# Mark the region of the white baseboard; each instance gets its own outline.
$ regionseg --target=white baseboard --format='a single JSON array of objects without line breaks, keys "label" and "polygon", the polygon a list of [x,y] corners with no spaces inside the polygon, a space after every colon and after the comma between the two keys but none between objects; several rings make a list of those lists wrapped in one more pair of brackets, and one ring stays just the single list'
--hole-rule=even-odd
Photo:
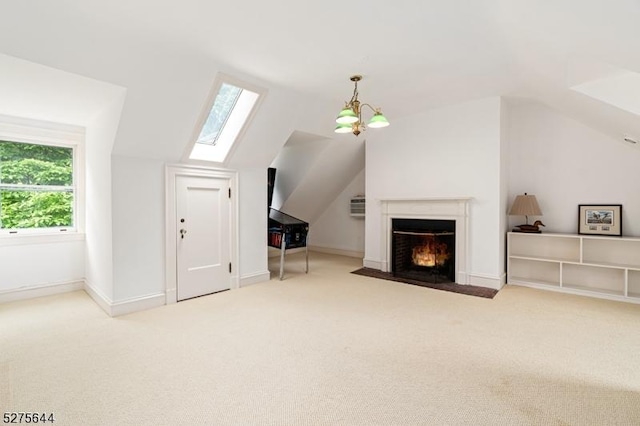
[{"label": "white baseboard", "polygon": [[382,270],[382,262],[376,260],[366,259],[367,258],[363,259],[363,267],[379,270]]},{"label": "white baseboard", "polygon": [[113,302],[105,295],[99,290],[93,286],[88,282],[85,281],[84,289],[87,294],[104,310],[107,315],[111,316],[111,306]]},{"label": "white baseboard", "polygon": [[507,283],[508,285],[513,286],[526,287],[541,290],[574,295],[591,297],[621,302],[639,304],[640,302],[637,298],[627,297],[620,295],[609,294],[593,291],[577,289],[573,289],[568,287],[557,287],[553,285],[538,284],[536,283],[515,281]]},{"label": "white baseboard", "polygon": [[277,249],[269,246],[268,249],[268,257],[270,258],[275,257],[280,255],[281,251],[280,249]]},{"label": "white baseboard", "polygon": [[175,289],[170,289],[166,290],[165,301],[166,304],[172,304],[177,303],[177,289],[173,288]]},{"label": "white baseboard", "polygon": [[89,295],[109,316],[114,317],[131,313],[163,306],[166,302],[166,295],[162,293],[127,299],[122,301],[114,302],[100,291],[86,282],[84,289]]},{"label": "white baseboard", "polygon": [[469,284],[472,285],[494,289],[499,290],[505,285],[506,281],[506,273],[499,276],[494,276],[482,274],[468,274]]},{"label": "white baseboard", "polygon": [[507,275],[505,271],[500,277],[500,287],[498,290],[503,288],[506,285],[507,281]]},{"label": "white baseboard", "polygon": [[15,289],[0,291],[0,303],[4,303],[34,298],[69,292],[80,290],[84,289],[85,284],[83,280],[53,283],[29,287],[24,287]]},{"label": "white baseboard", "polygon": [[263,282],[270,281],[270,273],[267,269],[267,271],[251,274],[245,275],[240,278],[240,287],[243,287]]},{"label": "white baseboard", "polygon": [[240,288],[241,279],[239,275],[237,274],[235,274],[231,276],[230,289],[236,289]]},{"label": "white baseboard", "polygon": [[[277,257],[281,255],[281,249],[270,247],[268,247],[268,257],[270,258]],[[286,254],[293,254],[306,251],[304,247],[299,247],[301,248],[288,249],[286,250]]]},{"label": "white baseboard", "polygon": [[358,258],[362,259],[364,256],[364,252],[335,248],[319,246],[314,246],[310,245],[308,250],[323,253],[332,254],[351,257]]},{"label": "white baseboard", "polygon": [[114,317],[131,313],[159,307],[165,305],[165,299],[166,297],[164,293],[156,294],[133,298],[113,303],[111,307],[111,316]]}]

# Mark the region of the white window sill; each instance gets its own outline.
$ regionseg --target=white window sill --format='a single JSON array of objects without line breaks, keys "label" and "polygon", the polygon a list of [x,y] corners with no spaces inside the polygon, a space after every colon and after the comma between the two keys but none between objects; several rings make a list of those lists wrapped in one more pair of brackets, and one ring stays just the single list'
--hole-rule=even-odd
[{"label": "white window sill", "polygon": [[85,240],[85,233],[73,232],[65,233],[57,232],[55,233],[37,233],[15,234],[8,234],[0,235],[0,246],[25,245],[30,245],[45,244],[66,242],[77,241],[81,241]]}]

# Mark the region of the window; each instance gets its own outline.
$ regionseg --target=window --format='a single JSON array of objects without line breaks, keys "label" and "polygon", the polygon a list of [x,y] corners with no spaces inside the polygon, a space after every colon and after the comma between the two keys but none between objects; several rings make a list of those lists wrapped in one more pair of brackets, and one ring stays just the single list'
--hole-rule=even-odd
[{"label": "window", "polygon": [[196,142],[206,144],[215,145],[219,138],[225,125],[236,105],[238,99],[243,90],[240,88],[223,82],[205,123]]},{"label": "window", "polygon": [[79,208],[82,195],[79,191],[79,147],[78,143],[83,139],[83,132],[74,128],[70,131],[61,125],[45,124],[31,120],[8,122],[5,117],[0,116],[0,235],[50,233],[54,232],[77,231],[81,228],[83,216]]},{"label": "window", "polygon": [[206,115],[200,120],[198,128],[198,135],[191,148],[189,159],[219,162],[224,162],[234,144],[240,137],[254,113],[263,90],[248,85],[225,76],[218,79],[214,85],[215,97],[211,97],[206,109]]}]

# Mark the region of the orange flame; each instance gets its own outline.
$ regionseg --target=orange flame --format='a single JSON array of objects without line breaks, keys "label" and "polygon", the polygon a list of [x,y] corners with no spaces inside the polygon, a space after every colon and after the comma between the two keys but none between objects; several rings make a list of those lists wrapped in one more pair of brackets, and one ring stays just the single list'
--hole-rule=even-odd
[{"label": "orange flame", "polygon": [[431,236],[426,236],[423,245],[414,247],[412,253],[412,260],[414,264],[420,266],[433,267],[437,265],[442,265],[450,256],[448,252],[448,246],[443,242],[438,241],[438,239]]}]

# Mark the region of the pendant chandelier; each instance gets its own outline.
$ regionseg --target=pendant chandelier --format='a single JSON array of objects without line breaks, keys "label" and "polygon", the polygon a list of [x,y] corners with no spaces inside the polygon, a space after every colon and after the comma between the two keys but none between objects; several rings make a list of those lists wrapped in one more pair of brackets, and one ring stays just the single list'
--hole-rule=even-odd
[{"label": "pendant chandelier", "polygon": [[373,128],[381,128],[389,125],[389,121],[382,113],[380,108],[375,108],[366,103],[361,103],[358,98],[358,82],[362,79],[361,75],[350,76],[350,80],[354,82],[355,86],[351,100],[345,103],[344,107],[340,112],[335,120],[338,124],[334,131],[337,133],[352,133],[357,136],[367,128],[362,121],[362,107],[366,106],[371,109],[374,113],[367,126]]}]

